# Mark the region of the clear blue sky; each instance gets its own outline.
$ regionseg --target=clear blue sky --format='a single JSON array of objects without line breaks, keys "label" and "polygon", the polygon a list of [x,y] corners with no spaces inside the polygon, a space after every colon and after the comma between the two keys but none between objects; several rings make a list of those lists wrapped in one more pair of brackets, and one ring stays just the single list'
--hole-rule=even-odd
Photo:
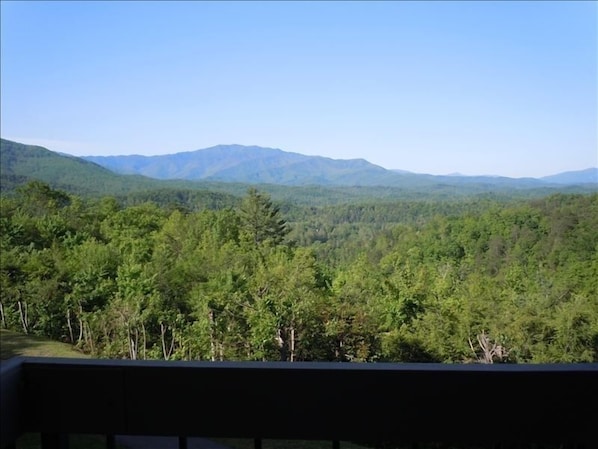
[{"label": "clear blue sky", "polygon": [[153,155],[195,150],[219,144],[256,145],[339,159],[363,158],[386,168],[436,174],[459,173],[535,177],[598,166],[597,3],[590,1],[469,1],[257,2],[195,1],[50,2],[1,1],[1,137],[76,155],[140,154]]}]

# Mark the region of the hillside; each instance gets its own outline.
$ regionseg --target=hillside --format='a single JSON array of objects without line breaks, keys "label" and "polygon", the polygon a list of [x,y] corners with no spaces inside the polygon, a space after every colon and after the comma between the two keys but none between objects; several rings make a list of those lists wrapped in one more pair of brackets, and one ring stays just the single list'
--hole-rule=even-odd
[{"label": "hillside", "polygon": [[195,183],[187,181],[161,181],[138,175],[123,175],[117,174],[97,164],[83,159],[54,152],[42,147],[22,144],[1,138],[0,149],[0,191],[5,192],[11,191],[18,186],[32,180],[42,181],[57,189],[84,196],[101,196],[132,197],[142,201],[153,197],[164,198],[166,202],[189,202],[194,201],[210,207],[217,207],[236,204],[238,198],[228,193],[212,192]]},{"label": "hillside", "polygon": [[57,153],[42,147],[23,144],[3,139],[0,144],[0,174],[2,182],[2,190],[9,190],[18,184],[34,179],[46,182],[54,187],[70,191],[75,190],[83,194],[95,194],[107,191],[113,194],[127,193],[133,191],[139,191],[165,186],[152,179],[137,175],[125,176],[119,175],[99,165],[84,159]]},{"label": "hillside", "polygon": [[[57,187],[67,188],[76,185],[85,190],[85,186],[82,180],[92,180],[98,183],[113,184],[124,183],[124,178],[119,177],[108,170],[96,164],[75,157],[61,156],[42,147],[22,144],[2,139],[0,145],[0,174],[2,182],[2,190],[9,190],[14,186],[30,179],[37,179],[45,181]],[[93,190],[90,185],[89,190]]]},{"label": "hillside", "polygon": [[109,156],[88,156],[83,158],[118,173],[142,175],[158,179],[178,179],[297,186],[345,186],[394,187],[414,189],[426,189],[435,186],[472,187],[479,190],[491,190],[496,188],[525,189],[569,185],[598,184],[597,169],[570,172],[542,178],[511,178],[499,176],[472,176],[452,175],[442,176],[412,173],[402,170],[388,170],[362,159],[341,160],[317,156],[309,156],[277,149],[254,146],[230,145],[219,145],[201,150],[154,156],[129,155]]},{"label": "hillside", "polygon": [[[361,160],[340,161],[324,158],[307,156],[259,147],[223,146],[194,152],[152,157],[138,156],[118,156],[96,159],[107,165],[103,167],[94,161],[62,154],[37,146],[32,146],[1,139],[0,188],[1,192],[9,192],[30,180],[40,180],[57,189],[81,196],[113,196],[129,204],[151,200],[161,204],[177,204],[191,209],[235,206],[250,186],[258,186],[278,202],[307,205],[350,203],[368,201],[435,199],[450,200],[471,196],[514,197],[539,197],[555,193],[590,193],[598,190],[598,184],[573,185],[550,183],[535,179],[518,179],[494,177],[438,176],[390,171]],[[147,176],[174,176],[190,176],[195,173],[206,177],[200,180],[172,179],[155,179]],[[152,174],[120,174],[113,171],[141,172],[143,167],[152,167]],[[235,163],[235,157],[239,157],[244,163]]]},{"label": "hillside", "polygon": [[548,176],[541,178],[543,180],[549,182],[561,184],[572,184],[591,183],[598,184],[598,168],[589,168],[589,169],[577,171],[570,171]]},{"label": "hillside", "polygon": [[178,179],[292,185],[398,185],[403,176],[370,163],[362,159],[338,160],[317,156],[308,156],[276,149],[253,146],[231,145],[219,145],[206,149],[159,156],[89,156],[83,158],[121,174],[138,174],[159,179]]}]

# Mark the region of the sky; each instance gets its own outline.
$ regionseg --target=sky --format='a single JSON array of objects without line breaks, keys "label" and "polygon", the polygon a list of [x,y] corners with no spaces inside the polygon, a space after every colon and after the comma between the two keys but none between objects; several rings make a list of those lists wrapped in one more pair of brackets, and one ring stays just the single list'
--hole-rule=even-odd
[{"label": "sky", "polygon": [[337,159],[363,158],[382,167],[422,173],[537,177],[598,166],[598,2],[589,1],[262,1],[80,1],[1,1],[0,125],[2,138],[43,146],[51,150],[76,155],[171,154],[225,144],[254,145]]}]

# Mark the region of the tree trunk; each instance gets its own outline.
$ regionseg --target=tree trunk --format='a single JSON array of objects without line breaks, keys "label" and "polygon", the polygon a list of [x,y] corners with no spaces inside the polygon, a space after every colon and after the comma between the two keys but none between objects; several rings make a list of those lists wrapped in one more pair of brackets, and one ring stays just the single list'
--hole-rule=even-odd
[{"label": "tree trunk", "polygon": [[3,304],[0,300],[0,316],[2,324],[2,327],[6,329],[7,328],[5,316],[4,311]]},{"label": "tree trunk", "polygon": [[24,303],[24,307],[21,300],[18,301],[18,306],[20,318],[24,331],[25,334],[28,334],[28,324],[27,309],[27,305],[28,304]]},{"label": "tree trunk", "polygon": [[84,330],[84,323],[82,319],[83,313],[81,303],[79,303],[79,314],[78,318],[79,324],[79,335],[77,345],[80,345],[83,338]]},{"label": "tree trunk", "polygon": [[137,349],[136,349],[134,340],[132,339],[134,338],[129,337],[129,349],[131,360],[136,360]]},{"label": "tree trunk", "polygon": [[344,344],[344,340],[342,337],[339,341],[338,349],[337,353],[339,358],[339,361],[343,362],[345,357]]},{"label": "tree trunk", "polygon": [[290,331],[290,360],[292,363],[295,359],[295,328],[291,326]]},{"label": "tree trunk", "polygon": [[84,323],[80,317],[78,318],[79,324],[79,333],[77,345],[80,345],[82,340],[83,340],[84,328]]},{"label": "tree trunk", "polygon": [[91,330],[87,321],[81,321],[81,327],[83,330],[83,336],[87,347],[90,348],[92,355],[93,353],[94,355],[95,351]]},{"label": "tree trunk", "polygon": [[163,352],[163,356],[165,360],[168,360],[166,351],[165,340],[165,328],[163,323],[161,322],[160,321],[160,326],[161,344]]},{"label": "tree trunk", "polygon": [[142,324],[142,328],[143,344],[143,358],[145,361],[146,357],[146,347],[147,343],[146,336],[146,330],[144,324]]},{"label": "tree trunk", "polygon": [[170,344],[170,347],[167,351],[166,344],[166,333],[168,326],[165,326],[161,321],[160,325],[161,329],[161,340],[163,352],[164,360],[168,360],[172,353],[174,348],[175,339],[174,330],[171,332],[172,336]]},{"label": "tree trunk", "polygon": [[211,361],[215,361],[216,359],[215,349],[214,330],[214,315],[213,310],[210,310],[208,316],[209,316],[210,336],[210,345]]},{"label": "tree trunk", "polygon": [[88,322],[86,322],[87,333],[89,338],[89,342],[91,349],[92,354],[95,354],[95,348],[94,344],[93,335],[91,331],[91,329]]},{"label": "tree trunk", "polygon": [[67,325],[69,330],[70,342],[72,344],[74,343],[74,339],[72,326],[70,312],[70,308],[67,308],[67,312],[66,316],[67,320]]},{"label": "tree trunk", "polygon": [[133,334],[129,326],[127,326],[127,331],[129,350],[131,360],[136,360],[137,358],[137,350],[138,352],[137,343],[137,338],[133,339]]},{"label": "tree trunk", "polygon": [[285,342],[283,338],[282,337],[282,329],[278,328],[277,331],[276,340],[278,344],[279,348],[280,357],[280,361],[287,361],[287,350]]}]

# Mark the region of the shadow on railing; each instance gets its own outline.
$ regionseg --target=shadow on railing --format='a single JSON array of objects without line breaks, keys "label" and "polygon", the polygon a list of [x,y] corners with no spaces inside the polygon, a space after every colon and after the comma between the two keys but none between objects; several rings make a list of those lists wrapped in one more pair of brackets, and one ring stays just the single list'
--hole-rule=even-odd
[{"label": "shadow on railing", "polygon": [[[258,446],[263,439],[331,440],[336,448],[339,441],[361,441],[444,442],[487,445],[519,443],[558,443],[575,447],[598,448],[598,364],[521,365],[346,363],[313,362],[193,362],[27,358],[19,357],[2,362],[0,370],[0,448],[11,448],[22,433],[41,433],[43,448],[61,447],[65,435],[80,434],[178,436],[182,448],[187,437],[253,438]],[[108,436],[107,444],[112,447],[114,439]]]}]

